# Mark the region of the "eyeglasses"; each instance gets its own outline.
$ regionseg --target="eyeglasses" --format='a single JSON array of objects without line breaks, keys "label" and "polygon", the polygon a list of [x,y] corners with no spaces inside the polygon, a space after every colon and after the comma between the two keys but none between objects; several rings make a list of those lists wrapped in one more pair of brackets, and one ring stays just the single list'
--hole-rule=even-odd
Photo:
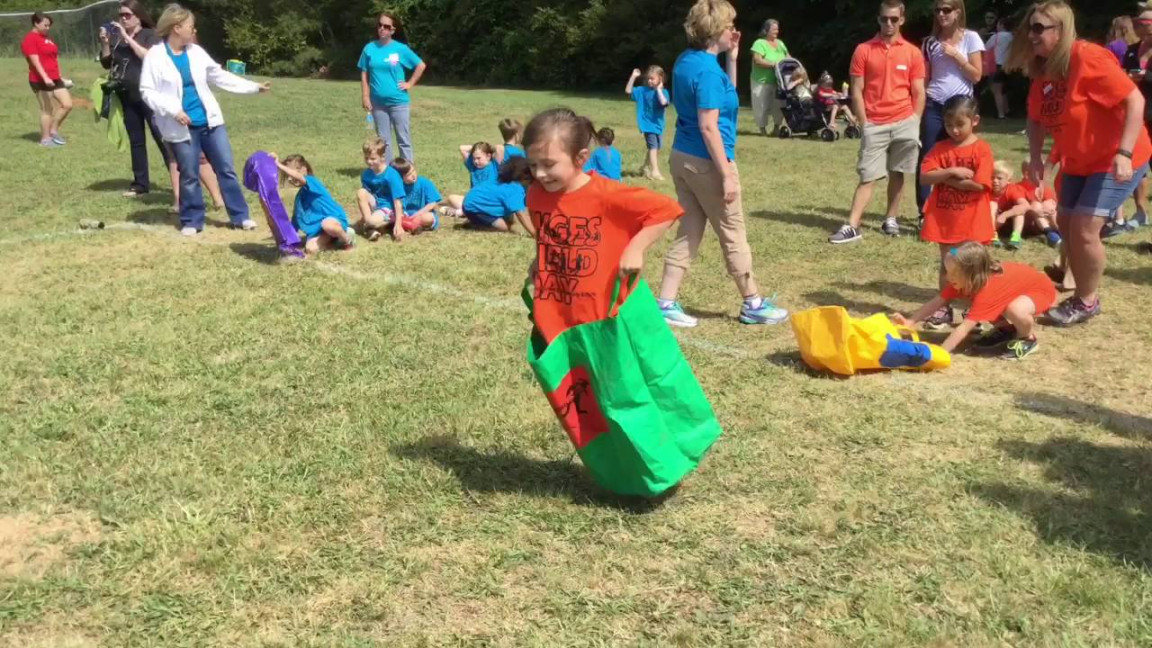
[{"label": "eyeglasses", "polygon": [[379,29],[384,29],[390,31],[394,30],[395,26],[392,24],[379,23],[378,26]]},{"label": "eyeglasses", "polygon": [[130,19],[134,17],[134,14],[131,12],[122,12],[124,13],[119,13],[119,19],[123,20]]},{"label": "eyeglasses", "polygon": [[901,18],[898,16],[878,16],[878,21],[883,24],[898,24]]},{"label": "eyeglasses", "polygon": [[1059,28],[1059,25],[1045,25],[1042,23],[1037,22],[1030,24],[1029,30],[1032,35],[1043,35],[1046,31]]},{"label": "eyeglasses", "polygon": [[955,10],[955,8],[950,6],[942,6],[935,9],[935,13],[943,15],[951,15]]}]

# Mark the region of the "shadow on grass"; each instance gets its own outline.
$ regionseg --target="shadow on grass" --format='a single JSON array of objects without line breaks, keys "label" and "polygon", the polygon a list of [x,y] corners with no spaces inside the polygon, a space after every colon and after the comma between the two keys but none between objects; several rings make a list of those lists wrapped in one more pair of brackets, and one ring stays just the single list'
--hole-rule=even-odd
[{"label": "shadow on grass", "polygon": [[751,217],[817,229],[830,235],[846,223],[849,214],[848,210],[836,208],[821,208],[814,211],[821,213],[763,210],[749,212]]},{"label": "shadow on grass", "polygon": [[1105,275],[1113,279],[1137,285],[1152,285],[1152,267],[1140,268],[1114,268],[1110,267],[1105,270]]},{"label": "shadow on grass", "polygon": [[91,184],[86,188],[90,191],[94,191],[123,192],[129,190],[130,181],[122,178],[97,181]]},{"label": "shadow on grass", "polygon": [[273,244],[241,243],[234,243],[229,245],[230,249],[239,256],[267,265],[278,265],[281,257],[280,253],[277,247]]},{"label": "shadow on grass", "polygon": [[799,350],[781,350],[768,355],[765,359],[769,364],[786,369],[814,378],[820,378],[840,380],[847,380],[849,376],[843,376],[827,371],[819,371],[811,368],[804,362]]},{"label": "shadow on grass", "polygon": [[1135,564],[1146,570],[1152,567],[1152,490],[1147,489],[1147,475],[1152,473],[1152,450],[1145,448],[1102,446],[1077,439],[1059,438],[1040,443],[1009,441],[1000,443],[999,447],[1008,455],[1019,460],[1042,465],[1044,477],[1053,484],[1049,488],[1003,483],[980,484],[971,489],[977,496],[1032,518],[1037,536],[1050,544],[1082,549],[1103,555],[1126,564]]},{"label": "shadow on grass", "polygon": [[1074,422],[1098,425],[1121,437],[1140,440],[1152,440],[1152,418],[1120,412],[1094,404],[1082,402],[1051,394],[1037,393],[1021,393],[1016,396],[1016,403],[1020,408],[1043,415],[1066,419]]},{"label": "shadow on grass", "polygon": [[349,167],[337,170],[337,174],[345,177],[354,178],[360,178],[365,168],[353,168]]},{"label": "shadow on grass", "polygon": [[892,306],[875,302],[867,302],[854,300],[846,297],[839,293],[831,291],[817,291],[804,294],[803,298],[819,306],[842,306],[850,312],[855,314],[870,315],[894,311]]},{"label": "shadow on grass", "polygon": [[14,138],[15,139],[37,143],[41,141],[39,132],[29,132]]},{"label": "shadow on grass", "polygon": [[179,215],[169,212],[167,208],[151,208],[134,212],[128,215],[127,220],[134,223],[149,225],[167,225],[175,228],[179,226]]},{"label": "shadow on grass", "polygon": [[870,292],[887,297],[892,297],[913,302],[926,302],[936,297],[939,291],[930,288],[914,286],[898,282],[882,280],[875,280],[862,283],[839,282],[834,284],[837,288]]},{"label": "shadow on grass", "polygon": [[603,491],[594,484],[584,468],[572,461],[541,461],[502,451],[486,452],[464,446],[454,439],[442,435],[392,449],[393,453],[403,458],[434,463],[453,474],[465,491],[522,494],[543,498],[567,497],[575,504],[606,507],[639,514],[656,511],[676,492],[676,487],[658,498],[649,499],[618,496]]}]

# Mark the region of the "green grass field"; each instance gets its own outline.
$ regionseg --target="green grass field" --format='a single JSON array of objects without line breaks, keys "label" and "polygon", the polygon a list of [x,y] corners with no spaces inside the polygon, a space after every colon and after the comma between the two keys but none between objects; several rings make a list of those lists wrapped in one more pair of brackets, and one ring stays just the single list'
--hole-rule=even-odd
[{"label": "green grass field", "polygon": [[[523,354],[528,325],[517,296],[533,248],[530,239],[447,229],[399,244],[380,242],[294,266],[276,266],[270,235],[211,227],[195,242],[178,237],[166,189],[133,203],[119,196],[129,180],[128,155],[114,152],[87,110],[66,124],[67,148],[44,151],[35,145],[35,110],[20,60],[0,61],[0,324],[6,351],[0,378],[0,645],[17,647],[144,646],[1055,646],[1152,645],[1152,332],[1147,317],[1152,259],[1133,250],[1147,232],[1110,241],[1103,317],[1075,330],[1041,329],[1042,352],[1021,363],[958,356],[954,368],[935,374],[877,374],[841,380],[809,374],[800,363],[790,327],[748,328],[735,322],[739,302],[711,233],[681,297],[705,321],[679,337],[727,432],[699,469],[665,505],[642,513],[605,498],[589,480],[529,372]],[[854,184],[855,143],[769,140],[745,135],[738,146],[751,239],[760,282],[790,310],[840,303],[856,314],[911,309],[934,293],[936,251],[910,237],[884,239],[874,213],[863,243],[833,249],[824,239],[844,218]],[[259,148],[306,154],[327,186],[351,208],[366,130],[354,85],[278,79],[270,96],[221,98],[238,161]],[[639,166],[642,147],[626,97],[421,87],[413,105],[417,162],[445,193],[467,188],[455,145],[495,137],[497,120],[564,103],[616,129],[627,168]],[[1002,157],[1018,162],[1024,153],[1019,122],[987,136]],[[72,62],[65,70],[85,89],[99,71],[94,64]],[[1032,241],[1013,257],[1041,266],[1053,253]],[[83,235],[75,230],[79,218],[102,218],[110,229]],[[648,257],[647,279],[659,280],[663,244]]]}]

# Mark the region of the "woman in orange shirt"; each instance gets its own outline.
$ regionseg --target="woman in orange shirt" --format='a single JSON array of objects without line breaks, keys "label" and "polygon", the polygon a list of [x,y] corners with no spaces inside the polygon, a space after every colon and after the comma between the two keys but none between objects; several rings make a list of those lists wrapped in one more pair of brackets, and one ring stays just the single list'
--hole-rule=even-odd
[{"label": "woman in orange shirt", "polygon": [[1112,53],[1095,44],[1077,40],[1073,11],[1064,0],[1047,0],[1034,5],[1018,29],[1006,67],[1023,71],[1032,79],[1028,102],[1028,134],[1030,147],[1029,180],[1036,186],[1042,186],[1045,166],[1042,151],[1047,134],[1062,153],[1061,171],[1063,178],[1058,195],[1058,229],[1064,235],[1069,267],[1076,282],[1075,294],[1050,311],[1050,319],[1058,325],[1073,325],[1090,319],[1101,312],[1098,290],[1106,261],[1100,231],[1103,224],[1121,206],[1147,174],[1152,145],[1143,122],[1145,99],[1127,74],[1121,69]]}]

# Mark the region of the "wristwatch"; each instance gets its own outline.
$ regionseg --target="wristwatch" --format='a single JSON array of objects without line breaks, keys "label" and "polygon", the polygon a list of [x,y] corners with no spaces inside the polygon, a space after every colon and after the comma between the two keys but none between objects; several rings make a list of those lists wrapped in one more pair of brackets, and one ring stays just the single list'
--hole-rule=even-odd
[{"label": "wristwatch", "polygon": [[1130,150],[1124,149],[1117,149],[1116,155],[1122,156],[1128,158],[1130,161],[1133,157],[1133,153]]}]

